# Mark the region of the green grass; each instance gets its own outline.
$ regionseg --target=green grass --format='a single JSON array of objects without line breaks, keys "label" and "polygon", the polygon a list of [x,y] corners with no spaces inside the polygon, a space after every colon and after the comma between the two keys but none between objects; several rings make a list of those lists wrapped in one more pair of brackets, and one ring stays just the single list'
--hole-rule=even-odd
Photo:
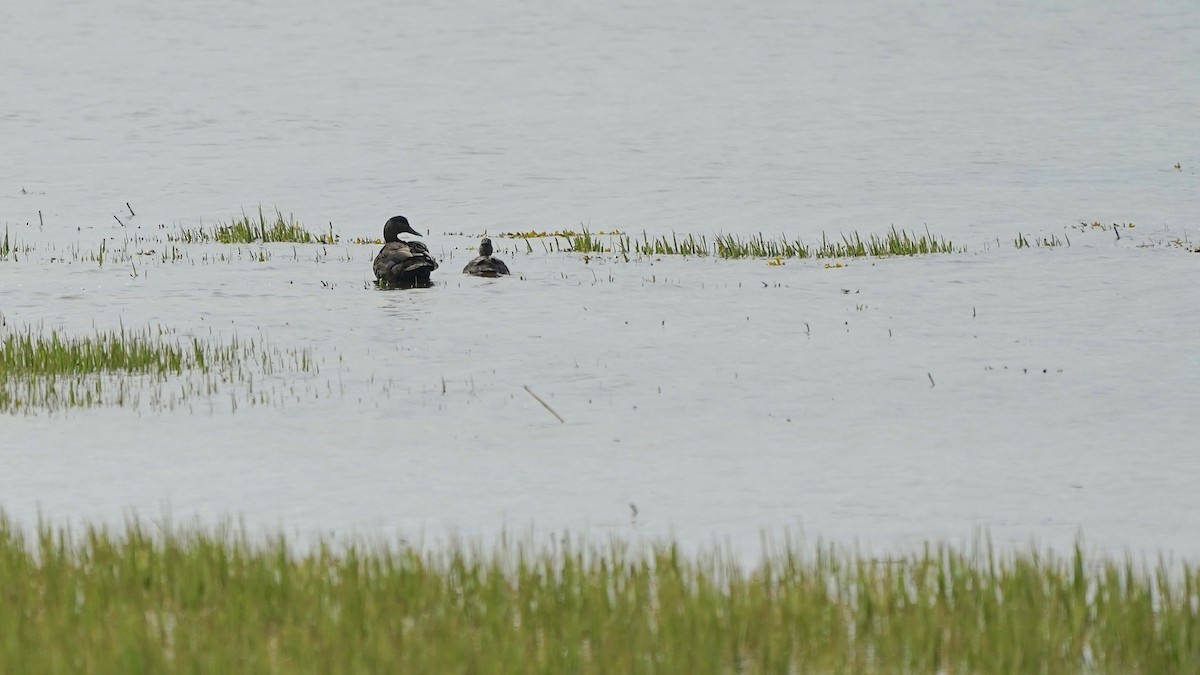
[{"label": "green grass", "polygon": [[599,253],[612,252],[612,247],[603,245],[598,236],[594,236],[585,228],[581,234],[573,233],[567,236],[569,243],[569,250],[573,252],[594,253]]},{"label": "green grass", "polygon": [[322,542],[302,551],[292,548],[281,535],[255,542],[241,530],[174,529],[168,522],[149,528],[135,521],[116,531],[91,526],[71,533],[42,522],[30,538],[0,515],[0,671],[5,673],[212,672],[297,673],[366,672],[427,673],[1193,673],[1200,669],[1200,623],[1195,606],[1200,574],[1194,567],[1146,569],[1126,559],[1089,558],[1080,548],[1064,558],[1036,552],[997,554],[985,545],[963,550],[941,545],[883,561],[831,546],[804,548],[790,543],[768,548],[764,563],[750,569],[719,549],[687,556],[671,542],[636,548],[616,540],[601,545],[564,537],[543,545],[507,540],[493,548],[460,544],[418,550],[372,542]]},{"label": "green grass", "polygon": [[[524,231],[512,231],[499,233],[494,237],[501,238],[532,239],[541,238],[559,238],[570,239],[581,235],[581,233],[572,229],[548,231],[539,231],[535,229]],[[618,230],[614,229],[612,230],[602,230],[591,234],[591,236],[604,235],[611,235],[615,236],[623,234]],[[589,229],[581,226],[582,235],[589,235]]]},{"label": "green grass", "polygon": [[3,238],[0,242],[0,261],[10,260],[13,261],[18,261],[18,254],[28,254],[34,249],[30,244],[20,242],[14,238],[10,238],[9,230],[6,224]]},{"label": "green grass", "polygon": [[197,228],[183,228],[176,234],[168,235],[168,240],[189,243],[213,241],[221,243],[267,243],[274,242],[336,244],[339,238],[335,235],[331,224],[327,233],[318,233],[309,231],[292,217],[286,218],[277,210],[274,221],[268,221],[260,207],[257,220],[244,215],[227,224],[219,224],[213,228],[206,229],[202,226]]},{"label": "green grass", "polygon": [[1063,238],[1060,238],[1056,235],[1040,236],[1033,236],[1032,240],[1019,232],[1013,241],[1015,248],[1019,249],[1026,248],[1030,248],[1034,245],[1044,248],[1060,247],[1065,245],[1070,246],[1070,239],[1064,234]]},{"label": "green grass", "polygon": [[[16,330],[3,325],[0,329],[0,412],[28,412],[113,405],[140,405],[144,397],[155,407],[172,407],[194,394],[214,394],[222,383],[237,383],[249,387],[244,403],[267,403],[268,393],[260,387],[255,391],[255,378],[283,372],[306,372],[316,368],[309,350],[280,351],[253,340],[232,339],[216,343],[196,338],[178,339],[164,329],[97,331],[90,335],[74,336],[55,331]],[[174,380],[178,386],[165,391],[162,385]],[[194,379],[179,380],[184,373],[197,375]]]},{"label": "green grass", "polygon": [[637,254],[650,256],[673,255],[696,256],[714,256],[724,258],[826,258],[907,256],[937,253],[957,253],[966,250],[949,241],[926,232],[920,235],[894,228],[884,236],[870,235],[865,241],[856,231],[832,241],[823,236],[819,244],[809,245],[798,239],[792,240],[785,237],[770,238],[760,233],[746,237],[727,234],[717,234],[710,243],[706,236],[690,234],[683,236],[676,234],[651,239],[644,232],[641,240],[626,236],[619,237],[618,250],[624,255]]},{"label": "green grass", "polygon": [[30,330],[14,332],[4,331],[0,340],[0,376],[44,376],[121,371],[135,373],[178,373],[188,368],[209,366],[209,362],[221,354],[205,347],[197,340],[190,350],[160,339],[149,331],[120,331],[98,332],[93,336],[71,337],[55,331],[44,334]]},{"label": "green grass", "polygon": [[631,255],[656,256],[671,255],[694,256],[713,256],[723,258],[825,258],[898,256],[964,252],[965,248],[926,232],[920,235],[895,228],[883,236],[871,235],[865,240],[856,232],[831,241],[823,236],[820,243],[810,246],[799,240],[790,240],[784,236],[774,239],[760,233],[745,238],[735,235],[717,234],[711,240],[704,234],[677,234],[650,238],[644,231],[641,240],[618,231],[594,234],[584,227],[581,233],[572,231],[544,232],[508,232],[497,236],[530,239],[547,239],[551,242],[542,244],[547,252],[605,253],[616,252],[627,258]]}]

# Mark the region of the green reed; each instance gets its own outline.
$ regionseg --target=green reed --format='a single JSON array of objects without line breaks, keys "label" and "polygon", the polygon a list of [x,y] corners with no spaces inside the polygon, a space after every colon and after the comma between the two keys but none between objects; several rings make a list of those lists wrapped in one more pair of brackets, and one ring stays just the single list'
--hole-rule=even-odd
[{"label": "green reed", "polygon": [[9,229],[6,224],[3,238],[0,242],[0,261],[10,260],[15,262],[19,260],[19,254],[25,254],[27,257],[34,249],[33,245],[19,240],[14,237],[10,237]]},{"label": "green reed", "polygon": [[149,331],[135,331],[123,329],[115,331],[101,331],[92,336],[72,337],[53,330],[47,334],[37,333],[30,329],[0,333],[0,373],[6,376],[23,375],[27,376],[92,373],[118,371],[141,373],[177,373],[196,364],[205,365],[204,351],[197,342],[195,350],[189,351],[176,344],[164,341]]},{"label": "green reed", "polygon": [[800,240],[784,237],[772,238],[760,233],[746,237],[729,234],[717,234],[711,242],[703,235],[673,235],[651,238],[644,233],[640,240],[626,236],[618,238],[617,248],[622,254],[659,255],[712,256],[724,258],[821,258],[907,256],[937,253],[957,253],[966,250],[943,238],[936,237],[928,232],[922,235],[893,228],[884,236],[872,235],[864,240],[857,232],[841,236],[839,240],[830,240],[823,235],[820,244],[809,245]]},{"label": "green reed", "polygon": [[[70,335],[54,330],[14,329],[0,326],[0,412],[25,412],[111,405],[139,405],[145,397],[154,407],[173,407],[188,396],[215,393],[221,384],[247,383],[253,395],[254,378],[284,372],[304,372],[316,368],[309,349],[283,351],[252,340],[233,338],[216,342],[195,338],[177,338],[164,328],[137,330],[123,328],[84,335]],[[163,384],[184,374],[196,375],[194,379],[178,381],[177,386],[164,394]],[[266,403],[266,393],[260,390],[247,400],[251,403]]]},{"label": "green reed", "polygon": [[334,244],[340,239],[333,231],[331,223],[327,233],[311,232],[292,217],[285,218],[277,209],[274,220],[268,221],[260,206],[257,220],[244,214],[227,224],[219,224],[212,228],[183,228],[177,234],[168,235],[169,240],[190,243],[213,241],[220,243],[267,243],[276,242]]},{"label": "green reed", "polygon": [[569,242],[567,250],[572,252],[593,253],[597,253],[610,252],[612,249],[601,242],[598,236],[593,236],[586,227],[582,233],[572,233],[564,236]]},{"label": "green reed", "polygon": [[1127,559],[1089,558],[1080,547],[1065,557],[1031,551],[1000,555],[984,544],[964,550],[941,544],[883,561],[830,545],[769,544],[762,563],[748,568],[730,552],[717,549],[687,555],[670,541],[636,547],[615,539],[600,545],[565,536],[543,544],[506,539],[494,547],[457,543],[422,550],[377,542],[319,542],[301,551],[280,536],[256,540],[235,528],[182,529],[160,522],[149,528],[134,520],[118,531],[89,525],[73,533],[41,522],[31,537],[0,515],[0,626],[0,671],[7,673],[207,672],[632,673],[1015,673],[1191,673],[1200,669],[1200,621],[1195,605],[1200,572],[1191,566],[1146,568]]}]

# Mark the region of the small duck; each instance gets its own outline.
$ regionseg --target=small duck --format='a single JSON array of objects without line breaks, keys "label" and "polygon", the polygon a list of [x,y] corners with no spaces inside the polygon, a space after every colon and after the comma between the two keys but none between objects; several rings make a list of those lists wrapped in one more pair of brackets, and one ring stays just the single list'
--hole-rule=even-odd
[{"label": "small duck", "polygon": [[403,241],[398,238],[399,233],[408,233],[420,236],[411,226],[404,216],[398,215],[389,219],[384,226],[384,246],[374,259],[373,268],[376,278],[382,283],[403,288],[422,287],[431,287],[430,273],[438,268],[438,264],[424,244],[418,241]]},{"label": "small duck", "polygon": [[497,277],[510,274],[508,267],[504,262],[496,258],[492,257],[493,247],[491,240],[485,237],[481,242],[479,249],[479,256],[471,260],[463,269],[463,274],[486,277]]}]

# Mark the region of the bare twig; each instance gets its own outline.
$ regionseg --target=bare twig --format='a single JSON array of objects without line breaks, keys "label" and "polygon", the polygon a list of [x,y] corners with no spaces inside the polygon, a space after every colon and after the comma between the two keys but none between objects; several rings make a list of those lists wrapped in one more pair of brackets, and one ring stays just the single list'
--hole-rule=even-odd
[{"label": "bare twig", "polygon": [[557,418],[561,423],[565,423],[565,420],[556,412],[541,398],[537,394],[532,391],[528,385],[523,385],[523,388],[549,412]]}]

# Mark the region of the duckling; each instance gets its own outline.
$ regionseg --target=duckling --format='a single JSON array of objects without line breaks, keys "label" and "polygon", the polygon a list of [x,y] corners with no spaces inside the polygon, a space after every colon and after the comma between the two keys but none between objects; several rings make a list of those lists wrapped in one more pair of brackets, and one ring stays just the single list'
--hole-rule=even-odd
[{"label": "duckling", "polygon": [[376,278],[383,283],[404,288],[431,286],[430,273],[438,268],[438,264],[424,244],[418,241],[403,241],[398,238],[399,233],[410,233],[421,237],[411,226],[404,216],[398,215],[389,219],[384,226],[384,246],[374,259],[373,268]]},{"label": "duckling", "polygon": [[504,262],[492,256],[493,246],[490,238],[483,238],[479,248],[479,256],[471,260],[463,269],[463,274],[486,277],[497,277],[510,274],[508,267]]}]

